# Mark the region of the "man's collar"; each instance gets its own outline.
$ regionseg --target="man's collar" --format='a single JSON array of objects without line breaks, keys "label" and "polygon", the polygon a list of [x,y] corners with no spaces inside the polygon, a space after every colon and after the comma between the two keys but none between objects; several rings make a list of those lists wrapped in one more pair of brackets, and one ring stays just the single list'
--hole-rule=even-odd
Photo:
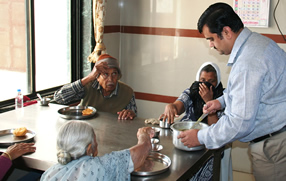
[{"label": "man's collar", "polygon": [[[92,84],[92,88],[99,90],[101,93],[102,95],[102,88],[97,80],[95,80]],[[119,85],[118,81],[117,81],[115,90],[108,96],[104,96],[106,97],[110,97],[115,96],[118,94],[118,83]]]},{"label": "man's collar", "polygon": [[235,62],[238,52],[243,45],[247,40],[249,36],[250,36],[252,32],[246,27],[244,27],[244,28],[240,33],[235,41],[234,45],[229,58],[227,66],[232,66]]}]

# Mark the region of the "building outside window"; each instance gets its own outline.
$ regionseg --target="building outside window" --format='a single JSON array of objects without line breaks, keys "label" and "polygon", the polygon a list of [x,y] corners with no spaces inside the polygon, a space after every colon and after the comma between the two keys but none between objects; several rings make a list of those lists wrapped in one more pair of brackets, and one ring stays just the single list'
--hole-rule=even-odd
[{"label": "building outside window", "polygon": [[[0,79],[1,85],[0,102],[10,99],[14,99],[17,93],[17,89],[21,89],[23,94],[26,95],[62,85],[71,82],[71,9],[70,0],[36,0],[32,1],[22,0],[0,0]],[[32,20],[35,26],[30,29]],[[31,48],[34,47],[34,52]]]}]

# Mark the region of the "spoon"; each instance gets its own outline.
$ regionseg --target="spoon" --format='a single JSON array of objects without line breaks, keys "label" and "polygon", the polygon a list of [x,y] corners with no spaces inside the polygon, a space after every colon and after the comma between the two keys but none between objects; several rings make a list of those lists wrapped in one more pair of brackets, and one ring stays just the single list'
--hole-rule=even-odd
[{"label": "spoon", "polygon": [[201,115],[198,120],[194,123],[190,129],[193,129],[205,118],[208,114],[209,113],[205,113]]},{"label": "spoon", "polygon": [[41,101],[42,99],[42,98],[40,94],[38,92],[37,95],[40,99]]}]

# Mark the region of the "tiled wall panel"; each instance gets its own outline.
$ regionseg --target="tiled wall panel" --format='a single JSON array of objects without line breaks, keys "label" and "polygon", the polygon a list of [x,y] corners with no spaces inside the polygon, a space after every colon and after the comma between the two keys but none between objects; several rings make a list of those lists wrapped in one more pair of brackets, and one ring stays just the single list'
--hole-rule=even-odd
[{"label": "tiled wall panel", "polygon": [[[208,60],[217,63],[221,70],[222,76],[222,82],[225,87],[230,70],[226,65],[229,56],[220,55],[214,50],[209,50],[207,41],[195,33],[198,19],[203,11],[211,4],[219,1],[207,0],[125,0],[109,0],[108,5],[105,25],[111,29],[104,36],[104,41],[107,47],[109,53],[119,59],[123,74],[122,80],[131,86],[136,92],[174,97],[178,97],[183,90],[191,85],[195,78],[196,73],[201,64]],[[157,117],[163,112],[165,103],[152,102],[140,98],[138,101],[138,112],[140,117]],[[270,20],[270,28],[250,28],[254,31],[279,39],[281,47],[286,51],[286,45],[281,37],[273,18],[273,10],[278,0],[271,1]],[[281,1],[276,13],[276,17],[282,30],[286,30],[286,23],[284,20],[285,12],[282,8],[286,6],[286,2]],[[232,5],[233,0],[223,1]],[[184,30],[191,31],[184,34]]]}]

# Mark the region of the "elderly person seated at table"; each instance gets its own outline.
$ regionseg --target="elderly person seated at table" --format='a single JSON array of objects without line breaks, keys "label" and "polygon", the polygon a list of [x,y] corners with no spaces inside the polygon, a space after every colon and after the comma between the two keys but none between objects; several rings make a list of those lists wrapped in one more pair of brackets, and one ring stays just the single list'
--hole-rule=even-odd
[{"label": "elderly person seated at table", "polygon": [[[175,118],[184,113],[184,116],[179,121],[196,121],[203,113],[203,107],[205,103],[211,100],[215,99],[219,97],[223,94],[223,87],[221,81],[220,70],[218,66],[214,63],[210,62],[204,62],[201,66],[197,72],[196,77],[196,81],[192,84],[190,88],[185,89],[183,92],[175,102],[166,105],[164,113],[158,118],[173,123]],[[232,171],[231,154],[230,156],[231,149],[231,145],[227,145],[221,163],[222,168],[221,171],[221,180],[232,180]],[[213,158],[211,158],[197,173],[191,180],[212,180],[212,172]],[[209,115],[201,121],[209,125],[215,124],[218,120],[223,114],[223,110]]]},{"label": "elderly person seated at table", "polygon": [[70,103],[72,101],[76,101],[82,99],[79,105],[86,106],[90,106],[94,107],[99,111],[114,113],[118,113],[118,119],[133,119],[137,114],[137,108],[134,94],[133,89],[124,83],[119,80],[122,75],[119,65],[118,60],[111,56],[107,54],[102,54],[98,59],[94,66],[93,70],[87,76],[82,79],[69,84],[65,85],[60,89],[55,92],[54,98],[57,103],[64,104]]},{"label": "elderly person seated at table", "polygon": [[32,146],[35,144],[33,143],[18,143],[20,144],[15,144],[8,147],[6,151],[7,152],[2,153],[2,154],[0,157],[0,180],[2,180],[5,175],[8,171],[12,165],[12,161],[17,158],[27,153],[35,152],[36,148],[36,147]]},{"label": "elderly person seated at table", "polygon": [[[219,67],[215,63],[209,62],[205,62],[201,66],[197,72],[196,77],[196,81],[192,84],[190,88],[185,89],[176,101],[172,103],[166,105],[164,113],[160,115],[159,119],[167,120],[171,123],[173,123],[175,118],[185,112],[184,115],[180,121],[188,121],[190,120],[195,121],[202,115],[203,111],[203,106],[206,102],[214,99],[220,97],[223,93],[223,87],[221,82],[220,71]],[[217,122],[219,117],[224,112],[222,111],[216,113],[208,115],[202,122],[207,123],[205,124],[211,125]]]},{"label": "elderly person seated at table", "polygon": [[103,181],[120,180],[130,180],[130,174],[134,169],[138,168],[143,164],[151,149],[151,140],[150,138],[154,136],[154,130],[150,127],[140,128],[137,133],[138,144],[128,149],[117,151],[98,157],[98,146],[96,140],[96,135],[93,128],[89,123],[81,121],[71,121],[62,126],[59,132],[57,140],[57,145],[58,151],[57,155],[59,163],[50,168],[42,175],[41,180],[99,180]]}]

